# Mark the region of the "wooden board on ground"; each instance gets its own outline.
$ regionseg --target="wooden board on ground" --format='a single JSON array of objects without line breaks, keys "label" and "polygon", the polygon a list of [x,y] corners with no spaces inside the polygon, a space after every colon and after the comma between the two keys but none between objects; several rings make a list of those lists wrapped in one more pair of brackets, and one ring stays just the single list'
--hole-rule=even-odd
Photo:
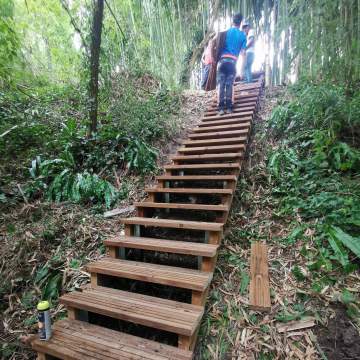
[{"label": "wooden board on ground", "polygon": [[250,306],[253,310],[264,311],[268,311],[271,309],[270,292],[269,281],[267,248],[266,244],[258,242],[254,242],[251,246],[250,273],[251,273],[250,286]]}]

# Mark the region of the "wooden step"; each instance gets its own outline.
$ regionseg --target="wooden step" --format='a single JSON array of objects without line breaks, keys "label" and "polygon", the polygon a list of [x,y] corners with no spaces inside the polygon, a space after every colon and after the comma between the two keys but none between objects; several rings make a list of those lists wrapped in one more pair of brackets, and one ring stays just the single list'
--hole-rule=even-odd
[{"label": "wooden step", "polygon": [[161,176],[157,176],[156,178],[157,180],[168,181],[236,181],[237,177],[234,175],[187,175],[181,176],[167,175],[163,175]]},{"label": "wooden step", "polygon": [[115,236],[104,241],[104,244],[109,247],[124,248],[138,249],[171,253],[187,255],[208,257],[212,257],[216,256],[219,245],[182,241],[178,241],[162,239],[130,236]]},{"label": "wooden step", "polygon": [[236,144],[232,145],[211,146],[199,147],[201,146],[195,147],[184,147],[178,148],[177,152],[184,154],[201,154],[218,153],[237,152],[241,152],[245,150],[245,145],[243,144]]},{"label": "wooden step", "polygon": [[183,145],[187,147],[195,147],[214,146],[218,146],[232,144],[243,144],[247,142],[247,137],[243,136],[239,136],[239,137],[230,138],[216,139],[194,140],[186,140],[182,142]]},{"label": "wooden step", "polygon": [[[246,106],[253,105],[257,106],[257,97],[255,96],[250,96],[252,97],[237,98],[234,104],[233,103],[233,108],[241,107],[244,104],[246,104]],[[218,105],[217,100],[209,105],[207,110],[209,111],[214,109],[218,109]]]},{"label": "wooden step", "polygon": [[216,170],[229,169],[233,169],[237,170],[241,168],[241,163],[239,162],[235,162],[231,163],[219,163],[197,164],[184,164],[166,165],[165,164],[164,169],[168,171],[175,170],[195,170],[212,169]]},{"label": "wooden step", "polygon": [[[165,219],[148,218],[136,217],[129,217],[131,218],[120,219],[121,223],[132,225],[139,225],[157,227],[162,227],[182,229],[198,230],[211,231],[222,231],[223,227],[223,224],[219,223],[208,222],[192,221],[179,220]],[[212,189],[219,192],[221,190],[228,190],[233,191],[230,189]],[[197,190],[211,190],[209,189],[194,189]],[[193,191],[189,191],[189,193],[196,193]],[[196,192],[199,193],[206,193],[204,192]]]},{"label": "wooden step", "polygon": [[201,161],[220,160],[227,161],[225,160],[230,160],[239,159],[243,158],[243,152],[238,152],[234,153],[214,154],[192,155],[176,155],[171,157],[170,159],[174,161],[193,162]]},{"label": "wooden step", "polygon": [[148,201],[150,202],[138,202],[134,203],[134,206],[138,208],[148,208],[171,209],[175,209],[192,210],[217,211],[229,211],[229,210],[228,206],[224,205],[214,205],[200,204],[178,203],[168,203],[154,202]]},{"label": "wooden step", "polygon": [[60,298],[60,303],[72,309],[83,310],[121,320],[183,335],[192,336],[195,332],[200,322],[203,312],[203,307],[139,294],[98,286],[90,288],[87,288],[82,291],[75,291],[65,295]]},{"label": "wooden step", "polygon": [[253,119],[250,117],[247,117],[243,118],[235,118],[223,120],[215,120],[208,122],[204,122],[204,121],[198,124],[198,127],[218,126],[220,125],[239,124],[247,122],[249,122]]},{"label": "wooden step", "polygon": [[249,133],[249,128],[244,128],[246,129],[236,130],[222,131],[218,131],[202,133],[193,133],[187,136],[191,139],[203,139],[222,138],[238,136],[244,135],[248,135]]},{"label": "wooden step", "polygon": [[[240,104],[239,106],[233,108],[233,114],[245,112],[249,111],[254,112],[256,108],[255,103],[248,103],[244,104]],[[218,115],[218,110],[206,110],[204,114],[204,116],[209,116]]]},{"label": "wooden step", "polygon": [[234,130],[245,129],[250,128],[251,124],[251,122],[241,122],[241,123],[230,125],[221,125],[223,124],[218,125],[203,127],[197,127],[192,129],[192,132],[196,133],[200,133],[218,131],[229,131]]},{"label": "wooden step", "polygon": [[224,119],[239,118],[252,118],[254,111],[243,111],[241,112],[237,112],[228,114],[220,115],[208,116],[204,116],[202,119],[203,122],[218,120]]},{"label": "wooden step", "polygon": [[102,258],[104,259],[89,263],[86,267],[88,272],[91,272],[92,275],[97,274],[112,276],[164,285],[198,291],[205,291],[208,287],[212,278],[212,274],[205,272],[177,267],[155,264],[117,259],[110,257]]},{"label": "wooden step", "polygon": [[145,191],[149,193],[166,193],[187,194],[201,194],[230,195],[233,193],[233,189],[210,188],[212,189],[206,188],[163,188],[155,187],[153,188],[145,188]]},{"label": "wooden step", "polygon": [[59,359],[66,360],[103,360],[107,359],[138,360],[192,360],[192,352],[124,333],[99,326],[76,320],[65,319],[57,321],[53,326],[51,339],[47,341],[42,341],[37,338],[31,343],[33,349],[39,353],[46,354]]}]

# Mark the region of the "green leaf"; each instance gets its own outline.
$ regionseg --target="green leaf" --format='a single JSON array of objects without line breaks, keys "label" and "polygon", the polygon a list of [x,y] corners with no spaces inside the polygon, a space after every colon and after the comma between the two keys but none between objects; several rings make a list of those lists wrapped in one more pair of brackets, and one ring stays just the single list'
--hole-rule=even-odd
[{"label": "green leaf", "polygon": [[345,288],[342,292],[341,296],[341,300],[343,303],[347,305],[355,301],[356,300],[355,296],[351,292],[346,289]]},{"label": "green leaf", "polygon": [[242,271],[241,276],[240,290],[239,290],[241,295],[243,295],[247,290],[249,283],[250,279],[249,275],[245,272],[243,272]]},{"label": "green leaf", "polygon": [[354,237],[344,232],[339,228],[334,226],[331,226],[328,232],[331,238],[331,239],[339,241],[345,246],[349,249],[358,257],[360,257],[360,238],[358,237]]}]

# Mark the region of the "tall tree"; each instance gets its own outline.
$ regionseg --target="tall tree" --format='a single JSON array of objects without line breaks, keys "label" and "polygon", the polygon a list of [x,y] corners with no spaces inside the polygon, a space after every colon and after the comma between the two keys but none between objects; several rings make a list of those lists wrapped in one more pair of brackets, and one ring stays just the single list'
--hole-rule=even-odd
[{"label": "tall tree", "polygon": [[99,63],[101,40],[104,6],[104,0],[93,0],[93,18],[91,36],[90,63],[90,71],[89,94],[90,105],[89,114],[89,118],[90,122],[89,127],[89,135],[97,131],[98,103],[98,93]]}]

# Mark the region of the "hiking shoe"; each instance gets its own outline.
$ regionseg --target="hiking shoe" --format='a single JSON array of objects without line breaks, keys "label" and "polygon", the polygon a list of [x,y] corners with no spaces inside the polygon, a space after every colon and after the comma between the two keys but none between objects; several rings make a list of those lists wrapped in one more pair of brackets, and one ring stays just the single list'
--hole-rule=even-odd
[{"label": "hiking shoe", "polygon": [[226,111],[227,114],[232,114],[233,113],[233,109],[232,108],[228,108]]},{"label": "hiking shoe", "polygon": [[218,113],[218,115],[222,116],[222,115],[226,114],[225,113],[223,109],[220,109]]}]

